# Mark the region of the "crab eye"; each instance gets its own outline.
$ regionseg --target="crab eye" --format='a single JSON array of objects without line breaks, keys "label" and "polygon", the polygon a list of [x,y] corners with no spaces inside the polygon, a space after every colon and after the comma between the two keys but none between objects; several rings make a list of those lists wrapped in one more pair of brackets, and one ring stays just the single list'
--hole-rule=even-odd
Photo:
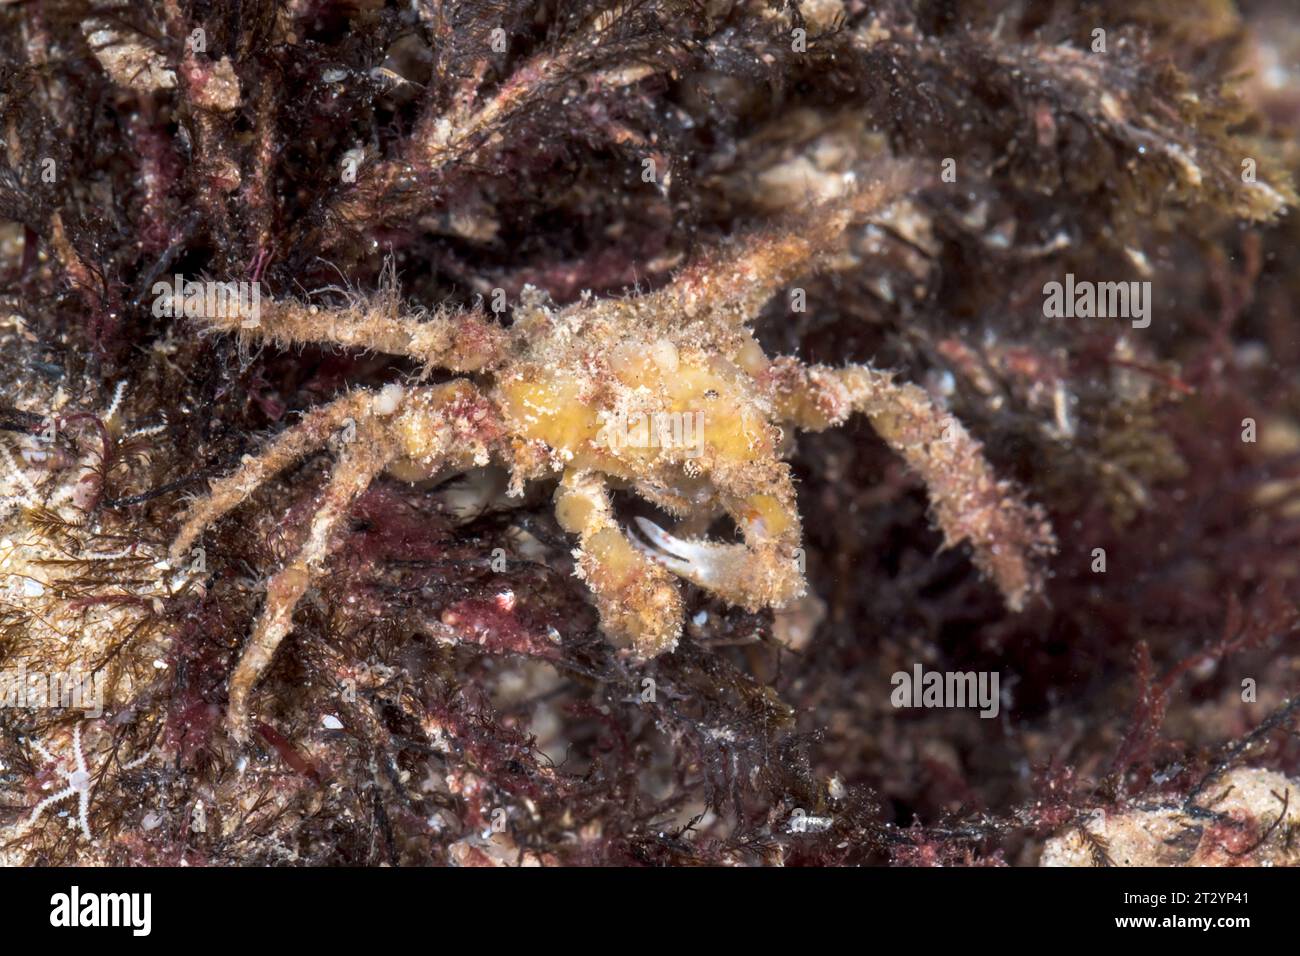
[{"label": "crab eye", "polygon": [[705,399],[713,400],[718,398],[719,394],[716,389],[709,388],[704,394]]}]

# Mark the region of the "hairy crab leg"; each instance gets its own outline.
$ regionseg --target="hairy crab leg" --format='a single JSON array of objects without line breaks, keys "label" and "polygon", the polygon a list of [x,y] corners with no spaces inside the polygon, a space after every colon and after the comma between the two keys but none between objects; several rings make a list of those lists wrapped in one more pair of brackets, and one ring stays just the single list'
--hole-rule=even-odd
[{"label": "hairy crab leg", "polygon": [[594,472],[569,472],[565,474],[556,493],[556,516],[563,529],[579,536],[579,548],[574,552],[578,562],[578,572],[592,591],[605,633],[614,643],[632,647],[637,654],[647,658],[672,649],[680,636],[683,607],[677,583],[667,571],[644,554],[628,538],[614,517],[606,480]]},{"label": "hairy crab leg", "polygon": [[775,360],[766,374],[780,418],[803,429],[819,431],[840,424],[853,413],[865,414],[879,436],[919,474],[927,488],[935,518],[949,547],[968,540],[977,567],[998,586],[1009,609],[1019,611],[1043,586],[1042,559],[1055,550],[1055,538],[1043,509],[1026,503],[1018,490],[1008,481],[998,479],[980,444],[952,414],[936,406],[927,393],[917,385],[895,382],[891,373],[856,364],[836,369],[820,366],[806,366],[791,357]]},{"label": "hairy crab leg", "polygon": [[704,314],[724,326],[738,328],[749,325],[773,296],[826,259],[843,233],[853,223],[888,205],[917,184],[914,175],[899,164],[881,161],[876,176],[838,206],[820,208],[817,215],[801,223],[798,229],[770,229],[754,234],[688,266],[669,285],[638,300],[643,312],[654,315],[695,317]]},{"label": "hairy crab leg", "polygon": [[169,552],[173,564],[183,559],[203,530],[242,503],[266,480],[311,452],[325,445],[331,436],[346,426],[348,421],[360,422],[369,410],[375,394],[362,391],[354,391],[306,413],[300,422],[282,432],[264,449],[255,456],[245,456],[241,466],[228,475],[213,482],[207,495],[194,501],[189,508]]},{"label": "hairy crab leg", "polygon": [[322,503],[313,516],[307,539],[297,554],[268,581],[266,599],[253,633],[230,681],[228,720],[233,736],[242,743],[248,739],[249,704],[252,691],[270,664],[276,649],[291,629],[294,609],[313,580],[318,577],[330,552],[334,534],[354,503],[389,463],[393,454],[390,444],[381,440],[359,438],[346,446],[324,490]]},{"label": "hairy crab leg", "polygon": [[230,307],[200,320],[208,329],[238,333],[244,339],[272,342],[284,348],[309,342],[407,356],[422,362],[426,373],[437,367],[456,372],[474,372],[497,365],[507,352],[510,333],[478,310],[440,310],[433,314],[405,308],[390,290],[396,285],[395,277],[386,281],[386,287],[372,297],[349,293],[347,304],[335,308],[292,300],[258,300],[256,305],[230,297]]}]

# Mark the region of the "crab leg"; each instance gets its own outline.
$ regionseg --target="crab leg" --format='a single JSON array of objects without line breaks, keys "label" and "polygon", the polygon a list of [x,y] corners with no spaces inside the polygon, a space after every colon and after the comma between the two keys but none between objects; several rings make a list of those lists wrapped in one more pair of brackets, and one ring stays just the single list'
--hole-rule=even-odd
[{"label": "crab leg", "polygon": [[331,541],[341,521],[345,519],[351,507],[389,463],[393,454],[387,442],[361,438],[346,446],[324,490],[322,503],[313,517],[307,539],[295,557],[271,577],[267,585],[267,596],[253,633],[230,681],[228,722],[234,737],[242,743],[248,739],[250,693],[269,665],[278,646],[291,629],[294,609],[312,581],[320,575],[324,562],[331,550]]},{"label": "crab leg", "polygon": [[325,307],[293,300],[259,300],[255,305],[231,298],[230,306],[200,320],[209,329],[240,333],[241,337],[273,342],[283,348],[310,342],[408,356],[424,363],[426,372],[437,367],[460,373],[478,371],[496,364],[505,353],[510,333],[478,310],[440,310],[432,315],[404,308],[391,291],[384,289],[370,299],[353,293],[342,307]]},{"label": "crab leg", "polygon": [[841,204],[819,208],[816,215],[801,223],[797,229],[773,229],[759,232],[685,268],[668,287],[639,299],[643,312],[653,315],[694,316],[705,313],[725,327],[742,327],[753,320],[773,296],[792,282],[822,264],[834,250],[838,239],[851,224],[882,208],[915,185],[915,177],[898,164],[880,162],[875,180],[866,184]]},{"label": "crab leg", "polygon": [[203,530],[239,505],[269,478],[312,451],[322,446],[351,419],[354,423],[362,421],[373,399],[373,393],[355,391],[308,412],[298,424],[284,431],[256,456],[246,456],[240,467],[230,474],[213,482],[208,495],[193,502],[185,516],[180,530],[169,551],[173,564],[183,559]]},{"label": "crab leg", "polygon": [[892,374],[857,364],[838,369],[805,365],[790,357],[775,360],[768,372],[773,399],[781,418],[802,428],[819,431],[839,424],[855,412],[866,414],[879,436],[919,474],[927,488],[935,518],[949,547],[969,540],[976,566],[998,586],[1008,607],[1018,612],[1043,586],[1041,559],[1055,551],[1055,537],[1041,508],[1027,504],[1012,483],[997,478],[980,444],[953,415],[935,405],[927,393],[916,385],[894,382]]},{"label": "crab leg", "polygon": [[563,529],[580,537],[580,547],[573,552],[578,561],[578,574],[591,588],[605,633],[615,644],[630,646],[639,655],[647,658],[672,649],[680,636],[683,607],[678,587],[668,572],[636,547],[626,536],[613,514],[606,480],[594,472],[567,472],[556,492],[556,516]]}]

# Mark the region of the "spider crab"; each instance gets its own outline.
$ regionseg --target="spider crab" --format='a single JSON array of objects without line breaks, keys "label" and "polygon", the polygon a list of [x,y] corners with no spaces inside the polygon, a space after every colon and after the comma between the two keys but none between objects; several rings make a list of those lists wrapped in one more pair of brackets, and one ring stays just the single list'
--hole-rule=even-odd
[{"label": "spider crab", "polygon": [[[783,606],[805,592],[800,525],[790,467],[782,458],[785,428],[826,429],[859,411],[923,478],[948,545],[969,540],[977,566],[998,585],[1009,607],[1017,610],[1042,584],[1037,562],[1055,543],[1041,512],[994,475],[977,440],[919,389],[870,366],[810,367],[791,357],[768,359],[748,325],[776,292],[817,265],[858,211],[881,202],[886,184],[861,189],[854,203],[814,211],[805,229],[764,231],[697,261],[658,292],[619,299],[586,298],[557,311],[536,290],[526,290],[509,330],[478,311],[410,315],[391,294],[331,310],[294,301],[263,302],[255,328],[241,313],[207,317],[205,326],[284,346],[312,342],[399,354],[463,376],[441,384],[389,385],[377,391],[354,390],[310,412],[191,504],[170,551],[181,562],[201,533],[279,471],[349,430],[301,550],[268,579],[264,606],[230,682],[228,724],[237,739],[247,739],[251,693],[292,625],[293,610],[331,553],[331,540],[354,502],[382,472],[407,481],[449,476],[492,462],[508,467],[514,495],[529,481],[559,476],[554,502],[559,525],[577,538],[577,572],[590,588],[606,637],[644,659],[674,648],[682,630],[683,606],[677,576],[747,609]],[[730,515],[744,541],[725,543],[679,536],[638,518],[643,540],[629,534],[614,514],[611,489],[628,490],[700,529],[714,516]],[[696,441],[680,441],[682,415],[702,423]]]}]

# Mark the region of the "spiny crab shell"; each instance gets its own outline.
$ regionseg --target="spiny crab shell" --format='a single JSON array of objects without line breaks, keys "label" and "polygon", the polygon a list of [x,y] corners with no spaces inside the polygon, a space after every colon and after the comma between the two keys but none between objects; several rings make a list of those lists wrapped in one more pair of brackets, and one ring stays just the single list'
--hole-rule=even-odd
[{"label": "spiny crab shell", "polygon": [[[647,558],[702,587],[724,591],[731,600],[750,609],[784,605],[805,591],[799,564],[800,527],[788,465],[778,458],[785,432],[773,422],[781,415],[766,374],[770,364],[751,334],[741,327],[727,334],[692,323],[679,330],[652,321],[661,313],[639,309],[637,300],[552,313],[536,294],[528,296],[516,328],[522,348],[519,359],[497,374],[492,393],[520,446],[516,458],[522,463],[535,456],[555,471],[596,473],[703,530],[714,516],[729,512],[749,540],[763,543],[752,551],[677,538],[643,518],[637,522],[652,548],[610,526],[594,532],[579,558],[583,574],[602,576],[609,591],[628,592],[644,582],[651,592],[632,602],[640,620],[605,623],[608,634],[649,657],[673,646],[680,632],[681,604],[676,588],[647,564]],[[564,529],[582,535],[596,506],[587,490],[562,483],[556,497],[557,518]]]}]

